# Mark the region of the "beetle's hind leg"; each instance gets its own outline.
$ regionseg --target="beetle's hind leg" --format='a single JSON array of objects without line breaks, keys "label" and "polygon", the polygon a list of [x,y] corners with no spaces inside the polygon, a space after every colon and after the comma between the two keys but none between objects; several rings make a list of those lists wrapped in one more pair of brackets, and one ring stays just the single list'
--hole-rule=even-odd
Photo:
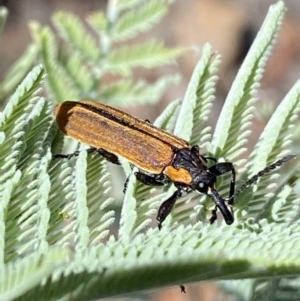
[{"label": "beetle's hind leg", "polygon": [[76,151],[70,154],[56,154],[52,156],[52,160],[59,159],[68,159],[68,160],[79,155],[80,151]]},{"label": "beetle's hind leg", "polygon": [[[87,149],[87,153],[90,154],[96,152],[100,155],[102,156],[108,161],[114,164],[121,165],[117,156],[105,150],[104,149],[91,147],[92,148]],[[53,159],[61,158],[70,159],[79,155],[80,151],[76,151],[70,154],[56,154],[52,156],[52,160]]]},{"label": "beetle's hind leg", "polygon": [[[230,162],[221,162],[223,163],[218,163],[208,169],[209,171],[217,176],[219,176],[228,172],[231,172],[231,180],[230,184],[229,197],[230,201],[228,203],[230,211],[233,212],[232,208],[234,203],[234,199],[233,197],[235,189],[236,174],[235,169],[232,163]],[[212,215],[210,219],[210,223],[212,224],[217,218],[217,207],[214,207],[216,208],[212,211]],[[224,214],[222,211],[223,216],[226,216]]]},{"label": "beetle's hind leg", "polygon": [[[120,162],[117,156],[112,153],[109,152],[101,148],[91,148],[87,150],[89,152],[87,153],[96,152],[102,156],[109,162],[118,165],[120,165]],[[91,150],[93,151],[90,151]]]}]

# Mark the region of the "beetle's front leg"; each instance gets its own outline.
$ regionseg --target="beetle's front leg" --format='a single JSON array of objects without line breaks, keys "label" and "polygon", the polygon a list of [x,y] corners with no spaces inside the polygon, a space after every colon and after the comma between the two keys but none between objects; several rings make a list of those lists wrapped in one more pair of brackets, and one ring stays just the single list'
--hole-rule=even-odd
[{"label": "beetle's front leg", "polygon": [[172,196],[167,199],[167,200],[163,202],[159,208],[157,216],[158,226],[160,230],[163,222],[170,213],[175,204],[176,200],[186,194],[188,187],[183,185],[177,185],[177,187],[178,189],[174,192]]},{"label": "beetle's front leg", "polygon": [[224,174],[228,172],[231,172],[231,181],[230,186],[229,197],[231,200],[230,205],[233,205],[234,203],[234,199],[232,198],[234,194],[235,188],[236,174],[235,169],[232,163],[230,162],[224,162],[222,163],[218,163],[215,165],[209,168],[210,173],[211,172],[217,176]]},{"label": "beetle's front leg", "polygon": [[[233,197],[235,189],[235,184],[236,174],[235,169],[232,163],[230,162],[221,162],[223,163],[218,163],[215,165],[209,168],[209,171],[216,175],[217,176],[224,174],[228,172],[231,172],[231,181],[230,186],[229,197],[230,201],[228,202],[229,208],[232,214],[232,207],[234,203],[234,199]],[[217,207],[214,207],[216,208],[212,211],[212,215],[210,219],[210,223],[212,224],[217,218]],[[222,212],[222,213],[224,217],[226,216],[226,212]]]}]

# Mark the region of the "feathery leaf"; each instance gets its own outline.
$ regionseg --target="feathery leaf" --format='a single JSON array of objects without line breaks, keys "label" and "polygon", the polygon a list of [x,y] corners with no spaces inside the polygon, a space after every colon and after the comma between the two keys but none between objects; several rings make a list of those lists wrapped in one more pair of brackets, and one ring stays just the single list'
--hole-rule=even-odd
[{"label": "feathery leaf", "polygon": [[170,63],[184,51],[181,49],[173,49],[165,47],[162,43],[154,40],[150,40],[141,44],[136,44],[132,46],[124,46],[118,49],[111,51],[107,58],[107,64],[105,67],[107,71],[111,72],[120,73],[124,75],[130,74],[132,68],[140,66],[147,68],[151,68],[156,67],[162,64]]},{"label": "feathery leaf", "polygon": [[131,10],[128,11],[121,16],[115,25],[113,29],[111,34],[113,40],[117,41],[127,39],[133,37],[140,32],[145,31],[149,29],[156,23],[167,13],[168,9],[168,1],[162,0],[151,0],[145,2],[142,6],[137,9]]},{"label": "feathery leaf", "polygon": [[60,64],[57,59],[57,52],[56,45],[53,32],[47,27],[41,28],[39,24],[31,22],[31,30],[34,37],[39,46],[40,50],[40,54],[46,71],[48,75],[46,84],[47,90],[52,97],[54,98],[55,102],[61,102],[67,99],[79,99],[80,92],[76,89],[75,85],[68,76],[66,72]]},{"label": "feathery leaf", "polygon": [[207,138],[207,129],[200,131],[208,117],[214,96],[216,79],[215,74],[220,61],[220,57],[213,54],[210,45],[206,44],[203,48],[202,56],[197,65],[194,71],[185,95],[174,132],[174,134],[179,136],[189,141],[193,144],[198,143],[201,139],[201,146]]},{"label": "feathery leaf", "polygon": [[75,49],[80,52],[81,55],[94,62],[97,62],[100,56],[100,52],[97,44],[94,38],[85,28],[79,18],[74,15],[70,13],[63,12],[59,12],[54,15],[53,21],[58,31],[62,38],[66,40],[72,45],[74,45]]},{"label": "feathery leaf", "polygon": [[121,10],[130,9],[138,5],[143,2],[145,1],[143,0],[120,0],[119,2],[118,0],[117,6],[118,10]]},{"label": "feathery leaf", "polygon": [[129,79],[123,79],[115,82],[109,85],[104,86],[100,92],[101,98],[111,105],[114,106],[127,106],[141,104],[151,104],[156,103],[170,86],[178,83],[181,77],[177,74],[172,75],[168,75],[160,77],[157,81],[152,84],[147,83],[143,80],[139,80],[135,82]]},{"label": "feathery leaf", "polygon": [[213,152],[216,157],[225,157],[232,161],[237,157],[241,155],[241,152],[237,152],[247,141],[247,135],[249,135],[249,127],[251,123],[254,104],[256,99],[255,94],[259,85],[258,83],[262,76],[264,66],[272,48],[278,31],[282,22],[285,10],[283,2],[279,2],[271,7],[267,16],[240,69],[226,99],[215,129],[212,142]]},{"label": "feathery leaf", "polygon": [[[42,67],[36,67],[22,83],[10,100],[4,113],[0,114],[1,167],[0,217],[0,299],[31,300],[56,300],[60,299],[91,300],[170,285],[213,279],[223,280],[295,276],[296,280],[300,272],[299,250],[300,246],[298,210],[299,198],[295,194],[293,185],[299,175],[294,171],[290,172],[280,180],[281,187],[273,190],[274,196],[268,195],[263,187],[274,182],[276,172],[261,180],[255,189],[248,188],[237,201],[235,213],[238,222],[228,226],[223,223],[211,225],[201,222],[191,225],[199,219],[201,205],[204,213],[207,206],[204,202],[192,207],[196,198],[181,199],[175,213],[165,221],[161,230],[148,226],[160,203],[168,197],[174,188],[165,187],[163,191],[137,183],[135,176],[130,176],[121,213],[118,236],[110,229],[115,213],[110,207],[112,199],[108,196],[110,183],[106,161],[96,153],[88,156],[84,150],[77,157],[69,160],[51,160],[50,150],[59,151],[62,147],[62,138],[53,119],[53,108],[50,102],[38,96],[43,73]],[[252,100],[265,60],[283,12],[283,3],[279,2],[271,11],[263,28],[264,40],[258,35],[257,55],[252,51],[243,72],[238,78],[241,89],[232,89],[240,94],[229,96],[222,117],[215,134],[212,147],[207,143],[210,131],[207,127],[200,131],[210,111],[215,82],[215,70],[220,60],[207,45],[193,75],[184,100],[171,103],[154,124],[182,136],[194,143],[205,143],[212,154],[235,157],[239,151],[231,134],[240,137],[243,143],[247,138],[244,131],[251,125]],[[58,100],[66,100],[68,96],[98,95],[97,78],[94,73],[81,86],[79,82],[84,74],[84,67],[75,74],[84,57],[79,50],[66,60],[67,66],[58,60],[53,33],[47,28],[41,29],[36,27],[33,33],[38,43],[49,78],[47,82],[50,93]],[[297,83],[274,114],[249,160],[249,168],[243,178],[258,171],[257,161],[263,167],[278,156],[282,155],[290,139],[288,132],[292,129],[299,106],[299,88]],[[131,81],[120,81],[113,87],[101,87],[101,93],[107,93],[107,98],[119,102],[128,95],[135,101],[146,93],[149,86]],[[167,81],[165,77],[161,82],[157,81],[148,92],[158,95],[163,92]],[[141,0],[122,0],[120,6],[143,4]],[[248,290],[258,291],[259,282],[248,280]],[[121,161],[127,176],[134,172],[128,162]],[[129,62],[123,69],[130,73],[131,68],[142,64]],[[272,280],[277,294],[285,284]],[[262,197],[264,201],[263,213],[259,208]],[[285,185],[292,174],[296,178]],[[220,192],[228,187],[221,183]],[[105,52],[101,63],[106,61]],[[151,55],[146,53],[146,62]],[[240,129],[241,121],[246,126]]]},{"label": "feathery leaf", "polygon": [[4,301],[15,300],[24,300],[22,297],[29,291],[41,283],[41,279],[49,277],[55,270],[64,265],[69,261],[69,251],[65,247],[64,249],[55,247],[48,250],[47,254],[43,254],[36,252],[14,262],[1,267],[0,272],[0,299]]},{"label": "feathery leaf", "polygon": [[[246,172],[243,176],[243,179],[248,178],[263,168],[286,154],[286,146],[291,143],[291,136],[290,132],[295,126],[300,109],[300,81],[298,81],[279,105],[262,133],[257,144],[250,157],[249,162],[246,167]],[[254,205],[249,199],[240,196],[237,198],[238,208],[244,212],[249,211],[251,217],[251,208],[258,210],[257,205],[259,202],[262,207],[269,208],[275,200],[271,195],[268,199],[265,195],[269,192],[268,188],[276,174],[272,173],[272,174],[264,176],[255,187],[253,186],[247,189],[255,201]],[[269,211],[263,210],[264,214]],[[283,186],[285,183],[281,183]]]},{"label": "feathery leaf", "polygon": [[98,11],[93,13],[89,16],[88,21],[90,25],[98,34],[107,29],[108,22],[105,15],[103,11]]},{"label": "feathery leaf", "polygon": [[37,50],[37,46],[33,44],[30,44],[21,56],[13,65],[6,74],[4,79],[2,83],[0,85],[0,94],[1,98],[5,98],[8,94],[12,93],[24,78],[25,76],[32,68],[36,59]]},{"label": "feathery leaf", "polygon": [[95,85],[95,80],[92,75],[88,67],[84,63],[82,56],[77,52],[73,52],[75,53],[70,54],[67,61],[66,66],[66,71],[70,77],[71,77],[74,84],[81,94],[87,94],[80,97],[83,98],[90,98],[89,95],[90,91],[92,91]]}]

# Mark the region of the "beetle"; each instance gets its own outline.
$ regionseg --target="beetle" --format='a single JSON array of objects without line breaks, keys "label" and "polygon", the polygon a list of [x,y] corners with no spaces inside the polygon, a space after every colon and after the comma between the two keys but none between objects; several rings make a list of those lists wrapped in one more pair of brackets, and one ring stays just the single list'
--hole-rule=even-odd
[{"label": "beetle", "polygon": [[[259,177],[295,157],[294,155],[287,156],[270,165],[249,180],[235,193],[236,172],[232,162],[217,163],[215,158],[203,156],[199,151],[199,146],[190,144],[185,140],[171,134],[164,130],[154,126],[150,122],[138,119],[122,111],[104,104],[84,100],[79,102],[67,101],[56,106],[55,113],[58,126],[64,134],[91,146],[88,152],[97,152],[111,162],[115,164],[120,164],[118,156],[123,157],[139,170],[134,174],[139,181],[147,185],[159,186],[173,183],[177,189],[169,198],[162,203],[158,210],[157,219],[159,228],[170,213],[177,199],[183,196],[189,191],[195,191],[206,194],[214,200],[215,206],[209,222],[213,223],[217,218],[217,209],[221,212],[227,225],[234,223],[233,206],[235,197],[247,187],[253,184]],[[217,177],[229,172],[231,173],[231,178],[228,198],[221,197],[216,188]],[[78,155],[78,151],[71,154],[57,154],[52,158],[70,158]],[[214,165],[207,167],[208,160],[214,161]]]}]

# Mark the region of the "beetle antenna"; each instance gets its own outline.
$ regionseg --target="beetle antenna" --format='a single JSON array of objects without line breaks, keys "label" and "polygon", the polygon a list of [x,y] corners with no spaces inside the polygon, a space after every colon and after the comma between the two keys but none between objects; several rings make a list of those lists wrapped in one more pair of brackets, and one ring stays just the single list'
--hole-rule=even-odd
[{"label": "beetle antenna", "polygon": [[284,163],[287,162],[296,157],[296,155],[289,155],[287,156],[286,156],[272,164],[268,166],[252,177],[237,190],[234,195],[227,199],[229,201],[236,197],[236,196],[242,192],[247,188],[253,184],[261,177],[265,175],[270,172],[276,168],[280,166]]}]

